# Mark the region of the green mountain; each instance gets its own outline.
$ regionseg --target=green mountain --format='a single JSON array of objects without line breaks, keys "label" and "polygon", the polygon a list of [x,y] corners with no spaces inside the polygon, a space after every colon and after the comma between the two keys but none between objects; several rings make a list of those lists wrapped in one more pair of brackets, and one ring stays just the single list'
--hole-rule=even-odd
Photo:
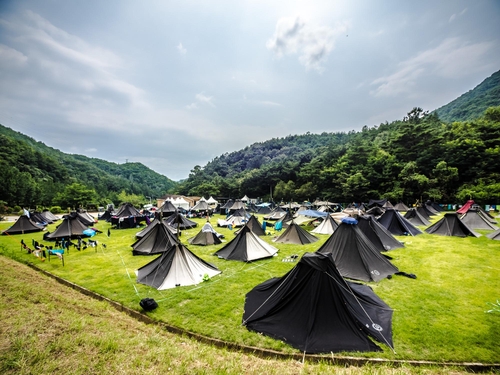
[{"label": "green mountain", "polygon": [[497,71],[473,89],[462,95],[451,102],[435,110],[441,120],[448,122],[472,120],[482,116],[487,108],[495,106],[500,106],[500,71]]},{"label": "green mountain", "polygon": [[24,205],[33,207],[34,204],[49,206],[56,194],[72,183],[78,183],[96,191],[97,195],[96,199],[101,202],[108,202],[116,199],[116,195],[123,191],[130,194],[158,197],[174,187],[176,183],[168,178],[157,173],[140,163],[133,163],[117,164],[94,158],[72,154],[67,154],[48,146],[12,129],[0,125],[0,200],[6,202],[10,205]]}]

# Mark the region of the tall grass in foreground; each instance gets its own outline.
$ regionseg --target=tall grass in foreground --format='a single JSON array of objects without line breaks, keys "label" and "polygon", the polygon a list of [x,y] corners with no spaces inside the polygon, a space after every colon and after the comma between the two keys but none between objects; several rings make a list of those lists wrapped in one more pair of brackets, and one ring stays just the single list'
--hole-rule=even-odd
[{"label": "tall grass in foreground", "polygon": [[[345,353],[356,356],[459,362],[475,362],[496,363],[500,357],[500,313],[485,313],[489,305],[500,299],[500,242],[484,238],[456,238],[424,234],[413,237],[399,237],[405,244],[405,248],[389,252],[393,262],[401,271],[417,274],[417,280],[400,276],[369,284],[382,299],[394,309],[393,334],[396,353],[383,346],[383,353]],[[30,261],[42,268],[135,309],[140,309],[139,302],[144,297],[154,298],[159,304],[159,308],[147,314],[156,319],[201,334],[246,345],[263,347],[288,352],[297,351],[282,342],[248,331],[241,325],[245,296],[254,286],[272,277],[282,276],[297,263],[282,262],[283,257],[315,251],[325,242],[328,236],[321,236],[318,242],[308,245],[294,245],[272,244],[280,250],[277,257],[248,263],[223,260],[211,255],[225,244],[204,247],[187,245],[189,249],[202,258],[216,265],[224,273],[198,285],[161,291],[136,283],[135,270],[153,259],[152,257],[132,256],[130,245],[135,241],[135,234],[139,229],[111,229],[111,237],[105,236],[110,224],[100,221],[96,226],[104,232],[93,238],[106,245],[79,251],[71,248],[65,259],[65,267],[56,258],[43,262],[20,250],[19,242],[22,238],[29,245],[32,239],[42,242],[42,233],[19,236],[1,236],[0,241],[2,254],[24,262]],[[182,232],[181,240],[185,243],[199,231],[199,227]],[[234,233],[225,228],[215,228],[229,240],[234,239]],[[10,225],[0,222],[0,229],[5,229]],[[271,244],[273,235],[263,238]],[[216,227],[216,216],[210,221]],[[51,225],[48,230],[53,231],[56,225]]]},{"label": "tall grass in foreground", "polygon": [[335,366],[324,363],[302,363],[292,360],[264,359],[199,343],[193,340],[163,331],[156,326],[148,326],[110,307],[107,303],[94,300],[60,284],[54,280],[0,255],[0,284],[2,292],[0,298],[0,371],[3,375],[46,374],[88,375],[93,374],[138,374],[142,375],[171,373],[178,374],[335,374],[353,375],[392,374],[410,375],[415,374],[466,374],[458,368],[416,367],[405,366],[392,368],[387,365],[369,365],[358,368]]}]

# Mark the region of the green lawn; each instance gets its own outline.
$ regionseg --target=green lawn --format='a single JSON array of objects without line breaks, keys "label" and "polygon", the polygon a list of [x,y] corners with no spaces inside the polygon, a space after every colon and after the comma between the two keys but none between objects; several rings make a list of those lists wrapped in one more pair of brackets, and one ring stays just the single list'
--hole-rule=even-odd
[{"label": "green lawn", "polygon": [[[383,353],[345,353],[352,356],[455,362],[471,362],[498,363],[500,356],[500,312],[486,313],[500,298],[500,241],[489,240],[485,236],[478,238],[455,238],[424,234],[413,237],[400,237],[406,248],[391,251],[392,262],[402,271],[417,274],[417,280],[398,275],[370,285],[383,300],[394,309],[393,330],[395,353],[383,345]],[[19,249],[21,239],[30,246],[32,239],[42,242],[42,233],[0,237],[0,253],[23,262],[32,262],[41,268],[101,294],[134,309],[140,310],[139,301],[146,297],[153,297],[159,304],[159,308],[148,314],[155,319],[195,332],[212,337],[251,346],[257,346],[287,352],[297,351],[281,342],[246,330],[241,324],[245,294],[258,284],[272,277],[281,276],[297,263],[282,262],[283,258],[293,254],[316,251],[328,237],[323,235],[318,242],[306,246],[274,244],[280,250],[277,257],[248,263],[223,260],[211,255],[225,244],[205,247],[187,245],[189,249],[202,258],[216,265],[223,273],[198,285],[161,291],[136,283],[134,270],[151,261],[152,257],[132,256],[130,245],[135,241],[135,234],[139,229],[111,229],[111,237],[107,237],[108,222],[99,222],[96,226],[104,232],[93,238],[106,245],[79,251],[72,248],[65,256],[65,267],[56,257],[43,261]],[[200,230],[200,227],[182,232],[181,240],[185,243]],[[223,228],[216,228],[228,241],[234,237],[233,232]],[[0,222],[1,231],[13,224]],[[273,235],[263,238],[272,244]],[[210,220],[215,228],[217,215]],[[53,231],[56,225],[50,225],[48,230]]]}]

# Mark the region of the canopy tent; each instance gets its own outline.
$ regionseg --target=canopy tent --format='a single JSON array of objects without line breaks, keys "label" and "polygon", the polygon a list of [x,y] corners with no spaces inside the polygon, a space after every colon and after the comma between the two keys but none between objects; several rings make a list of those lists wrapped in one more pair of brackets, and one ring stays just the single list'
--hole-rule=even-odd
[{"label": "canopy tent", "polygon": [[464,223],[470,228],[474,230],[495,230],[500,229],[494,225],[487,219],[485,217],[478,209],[471,208],[459,218]]},{"label": "canopy tent", "polygon": [[45,228],[42,226],[37,225],[32,221],[25,215],[21,215],[11,227],[3,231],[2,234],[7,235],[23,234],[28,233],[41,231]]},{"label": "canopy tent", "polygon": [[308,232],[293,221],[292,220],[287,229],[278,237],[273,241],[277,243],[296,244],[302,245],[306,244],[313,243],[319,240],[318,238]]},{"label": "canopy tent", "polygon": [[247,262],[270,257],[274,256],[278,251],[278,249],[261,239],[251,231],[249,227],[245,226],[238,233],[235,238],[214,254],[220,258],[228,260],[235,260]]},{"label": "canopy tent", "polygon": [[384,226],[391,234],[396,235],[410,235],[414,236],[417,235],[422,234],[422,231],[416,227],[406,219],[398,212],[393,209],[387,209],[382,216],[378,218],[378,222]]},{"label": "canopy tent", "polygon": [[388,251],[404,247],[404,244],[398,240],[383,226],[370,215],[359,215],[358,218],[358,226],[361,230],[368,238],[374,245],[378,251]]},{"label": "canopy tent", "polygon": [[215,208],[218,204],[218,202],[219,201],[215,200],[211,195],[208,200],[207,201],[207,202],[211,208]]},{"label": "canopy tent", "polygon": [[395,210],[400,212],[404,212],[408,211],[409,208],[402,202],[398,202],[394,207]]},{"label": "canopy tent", "polygon": [[193,245],[198,245],[202,246],[218,244],[222,243],[220,238],[220,234],[217,233],[209,222],[206,222],[203,226],[201,230],[197,234],[197,235],[189,239],[188,242]]},{"label": "canopy tent", "polygon": [[331,215],[327,215],[324,219],[315,229],[311,231],[311,233],[320,234],[324,234],[329,235],[333,234],[336,229],[338,225]]},{"label": "canopy tent", "polygon": [[449,236],[464,237],[471,236],[478,237],[481,235],[475,232],[464,223],[460,219],[458,213],[445,213],[443,217],[424,231],[430,234],[435,234],[445,236]]},{"label": "canopy tent", "polygon": [[369,286],[345,281],[339,273],[332,258],[331,254],[305,253],[295,267],[281,278],[273,278],[253,288],[246,296],[243,318],[243,323],[248,329],[285,342],[305,353],[326,353],[350,351],[364,352],[369,351],[381,351],[380,347],[373,342],[372,338],[393,348],[392,335],[392,309],[377,296]]},{"label": "canopy tent", "polygon": [[330,238],[316,251],[323,254],[332,254],[334,262],[341,275],[348,278],[364,281],[379,281],[399,271],[385,256],[383,256],[380,252],[363,232],[358,225],[358,221],[352,218],[345,218]]},{"label": "canopy tent", "polygon": [[144,235],[131,245],[133,249],[132,254],[135,255],[156,255],[165,252],[171,247],[179,242],[177,236],[169,229],[168,225],[161,220],[156,219],[148,226],[148,230]]},{"label": "canopy tent", "polygon": [[160,290],[174,288],[178,286],[185,286],[197,284],[201,282],[207,277],[212,277],[222,272],[217,267],[203,260],[190,251],[184,244],[175,244],[160,256],[136,271],[138,283],[145,284]]},{"label": "canopy tent", "polygon": [[54,232],[48,234],[46,237],[49,240],[65,239],[76,238],[79,236],[86,237],[85,231],[88,229],[78,218],[76,212],[71,213],[71,214],[63,216],[63,221],[59,224]]},{"label": "canopy tent", "polygon": [[430,223],[429,219],[425,218],[418,210],[414,208],[411,208],[405,213],[404,218],[414,225],[421,226],[425,226],[430,225]]}]

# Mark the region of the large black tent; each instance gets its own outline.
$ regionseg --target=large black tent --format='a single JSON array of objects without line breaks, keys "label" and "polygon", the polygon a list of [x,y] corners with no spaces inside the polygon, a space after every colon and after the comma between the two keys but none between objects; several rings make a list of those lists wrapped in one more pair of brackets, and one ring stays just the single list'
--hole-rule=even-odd
[{"label": "large black tent", "polygon": [[337,270],[331,254],[305,253],[295,267],[281,278],[273,278],[253,288],[246,296],[243,318],[243,324],[249,329],[283,341],[304,352],[311,353],[326,353],[348,351],[357,351],[361,352],[382,350],[369,337],[392,348],[392,309],[379,298],[370,287],[344,280]]},{"label": "large black tent", "polygon": [[212,277],[222,272],[217,267],[203,260],[190,251],[184,244],[176,244],[169,249],[160,256],[137,270],[137,282],[143,284],[153,287],[159,290],[174,288],[177,286],[184,286],[197,284],[203,281],[207,277]]},{"label": "large black tent", "polygon": [[464,223],[460,219],[459,214],[455,213],[445,213],[443,217],[438,221],[426,229],[424,231],[430,234],[435,234],[445,236],[449,236],[464,237],[471,236],[478,237],[481,235],[475,232]]},{"label": "large black tent", "polygon": [[235,238],[214,254],[220,258],[228,260],[234,260],[247,262],[270,257],[274,256],[278,251],[278,249],[269,244],[253,233],[249,227],[244,226],[235,237]]},{"label": "large black tent", "polygon": [[344,218],[339,226],[326,242],[316,251],[323,254],[332,254],[333,259],[341,275],[348,278],[364,281],[379,281],[399,271],[374,245],[362,231],[358,224],[357,220],[350,218]]},{"label": "large black tent", "polygon": [[[266,233],[262,226],[255,215],[251,215],[245,225],[245,226],[249,227],[252,232],[258,236],[262,236],[267,234]],[[241,229],[234,233],[238,234]]]},{"label": "large black tent", "polygon": [[146,221],[146,216],[142,214],[130,203],[123,203],[120,207],[116,213],[112,216],[110,222],[118,228],[133,228],[142,222]]},{"label": "large black tent", "polygon": [[274,242],[279,243],[296,244],[300,244],[300,245],[312,243],[320,240],[312,234],[308,232],[293,221],[292,221],[287,228],[279,237],[274,240]]},{"label": "large black tent", "polygon": [[21,215],[11,227],[3,231],[2,234],[11,235],[42,231],[44,229],[43,226],[38,226],[25,215]]},{"label": "large black tent", "polygon": [[382,216],[378,218],[378,222],[384,226],[388,231],[394,235],[414,235],[422,234],[422,231],[416,227],[402,216],[399,212],[392,209],[387,209]]},{"label": "large black tent", "polygon": [[47,239],[52,240],[63,239],[61,238],[67,239],[81,237],[86,237],[84,232],[89,228],[80,221],[76,212],[63,216],[63,220],[57,227],[54,231],[46,236]]},{"label": "large black tent", "polygon": [[156,255],[165,252],[171,247],[179,242],[176,236],[164,221],[156,219],[147,227],[148,231],[139,239],[135,243],[131,245],[133,249],[133,255]]},{"label": "large black tent", "polygon": [[184,230],[186,229],[190,229],[195,227],[199,224],[189,219],[188,219],[183,215],[181,213],[177,213],[177,214],[169,216],[169,217],[163,220],[169,225],[176,229]]},{"label": "large black tent", "polygon": [[464,223],[470,228],[474,230],[480,229],[483,230],[495,230],[500,229],[484,216],[484,214],[478,209],[474,208],[470,208],[467,212],[460,217],[461,221]]},{"label": "large black tent", "polygon": [[359,215],[357,218],[358,222],[358,226],[361,230],[368,238],[379,251],[386,251],[393,250],[399,248],[403,248],[404,244],[398,240],[384,227],[370,215]]}]

